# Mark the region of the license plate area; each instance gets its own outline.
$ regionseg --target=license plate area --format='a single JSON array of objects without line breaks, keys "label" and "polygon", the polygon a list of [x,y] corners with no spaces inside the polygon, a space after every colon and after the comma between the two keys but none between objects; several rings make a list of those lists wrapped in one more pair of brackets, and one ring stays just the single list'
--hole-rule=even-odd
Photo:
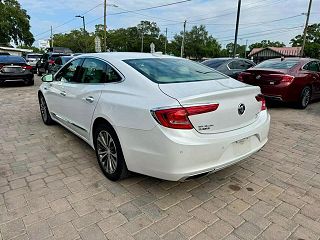
[{"label": "license plate area", "polygon": [[252,146],[251,142],[252,136],[250,137],[244,138],[240,140],[236,141],[232,144],[233,152],[236,155],[242,155],[248,152],[250,152]]}]

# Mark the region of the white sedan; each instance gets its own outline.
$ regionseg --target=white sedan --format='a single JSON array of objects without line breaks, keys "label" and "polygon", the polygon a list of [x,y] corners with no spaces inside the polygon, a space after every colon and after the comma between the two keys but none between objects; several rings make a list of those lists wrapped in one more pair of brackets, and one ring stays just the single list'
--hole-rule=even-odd
[{"label": "white sedan", "polygon": [[38,93],[41,113],[44,123],[49,125],[56,121],[84,140],[95,150],[100,167],[108,179],[117,180],[126,176],[129,170],[135,172],[163,179],[176,181],[199,176],[222,169],[243,160],[262,148],[267,143],[270,121],[270,117],[266,109],[265,101],[258,87],[250,86],[232,79],[205,66],[185,59],[157,54],[131,53],[98,53],[81,55],[71,60],[54,75],[47,75],[42,78],[43,82]]}]

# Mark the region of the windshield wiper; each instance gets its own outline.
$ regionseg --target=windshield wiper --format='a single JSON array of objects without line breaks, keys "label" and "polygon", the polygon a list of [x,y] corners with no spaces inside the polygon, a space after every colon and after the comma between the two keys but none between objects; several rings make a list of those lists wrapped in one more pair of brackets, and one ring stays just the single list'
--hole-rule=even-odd
[{"label": "windshield wiper", "polygon": [[212,71],[204,72],[196,70],[195,69],[196,72],[204,74],[212,73]]}]

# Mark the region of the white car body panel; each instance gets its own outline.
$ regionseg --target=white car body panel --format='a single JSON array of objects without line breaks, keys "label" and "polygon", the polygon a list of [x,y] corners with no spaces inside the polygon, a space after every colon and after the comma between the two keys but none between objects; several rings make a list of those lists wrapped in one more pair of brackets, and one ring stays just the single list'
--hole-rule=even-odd
[{"label": "white car body panel", "polygon": [[[221,80],[173,84],[158,84],[153,82],[121,60],[127,59],[146,58],[172,58],[168,56],[134,53],[101,53],[99,54],[85,54],[75,58],[96,58],[104,61],[117,70],[123,77],[122,81],[114,83],[82,84],[58,82],[44,83],[39,88],[46,100],[52,118],[82,138],[94,148],[92,132],[94,121],[99,118],[107,120],[113,127],[118,136],[128,169],[135,172],[168,180],[179,180],[199,174],[218,170],[235,163],[249,156],[266,145],[270,122],[270,117],[267,111],[260,111],[261,103],[257,102],[254,97],[260,93],[259,88],[246,85],[230,78]],[[161,108],[170,108],[212,103],[220,103],[217,111],[210,113],[192,116],[188,117],[195,128],[191,130],[184,130],[172,129],[161,126],[153,117],[149,111]],[[244,103],[248,108],[249,115],[243,120],[231,111],[237,111],[238,103]],[[196,128],[204,122],[211,122],[215,127],[206,131],[202,131]],[[93,97],[93,103],[85,100],[89,97]]]}]

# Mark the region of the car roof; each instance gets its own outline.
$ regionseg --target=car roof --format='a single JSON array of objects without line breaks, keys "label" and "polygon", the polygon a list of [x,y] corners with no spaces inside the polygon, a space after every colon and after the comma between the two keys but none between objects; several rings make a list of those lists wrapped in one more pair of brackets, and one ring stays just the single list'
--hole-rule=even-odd
[{"label": "car roof", "polygon": [[8,62],[6,61],[17,61],[17,60],[21,61],[21,60],[25,61],[23,57],[19,56],[11,55],[0,55],[0,62],[4,61]]},{"label": "car roof", "polygon": [[177,57],[166,55],[164,55],[160,53],[153,53],[155,54],[148,53],[128,52],[107,52],[103,53],[95,53],[83,54],[76,57],[82,58],[85,57],[96,57],[104,59],[124,60],[135,59],[155,58],[177,58]]}]

